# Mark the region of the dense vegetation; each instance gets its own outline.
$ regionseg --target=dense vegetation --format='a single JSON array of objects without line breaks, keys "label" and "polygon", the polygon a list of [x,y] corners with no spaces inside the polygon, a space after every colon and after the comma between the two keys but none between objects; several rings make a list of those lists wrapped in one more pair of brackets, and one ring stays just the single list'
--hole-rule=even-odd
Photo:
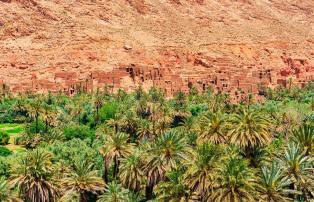
[{"label": "dense vegetation", "polygon": [[[177,93],[172,99],[166,99],[161,91],[153,88],[147,93],[140,88],[129,94],[121,90],[113,94],[105,90],[92,94],[80,93],[72,97],[61,95],[40,95],[29,93],[17,96],[2,95],[0,106],[0,122],[17,126],[22,123],[23,129],[18,127],[0,132],[0,201],[26,201],[33,202],[56,201],[97,201],[101,202],[148,201],[305,201],[314,200],[314,88],[311,83],[302,89],[295,87],[272,89],[264,89],[265,101],[256,102],[252,95],[238,104],[230,103],[227,94],[213,94],[210,90],[200,93],[192,88],[189,94]],[[19,147],[10,152],[8,145]]]}]

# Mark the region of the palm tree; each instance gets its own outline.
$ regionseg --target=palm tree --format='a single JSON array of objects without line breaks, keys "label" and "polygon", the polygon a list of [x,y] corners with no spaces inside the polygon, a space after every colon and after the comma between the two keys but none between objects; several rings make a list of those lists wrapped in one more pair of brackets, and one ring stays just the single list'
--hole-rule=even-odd
[{"label": "palm tree", "polygon": [[85,161],[76,161],[73,170],[69,173],[68,173],[66,177],[62,179],[61,184],[64,191],[64,195],[63,198],[67,198],[65,197],[70,196],[76,195],[79,196],[79,201],[82,202],[87,202],[88,200],[88,194],[93,193],[91,194],[96,194],[99,192],[104,190],[105,184],[102,178],[98,176],[97,170],[93,170],[93,164],[88,163]]},{"label": "palm tree", "polygon": [[292,143],[290,143],[285,151],[283,159],[281,159],[283,167],[287,169],[284,170],[285,175],[290,178],[292,182],[291,189],[297,190],[302,192],[304,198],[307,200],[311,197],[313,197],[314,189],[313,190],[314,184],[314,177],[313,173],[314,167],[314,159],[309,156],[306,156],[298,144]]},{"label": "palm tree", "polygon": [[7,181],[4,177],[0,177],[0,201],[7,202],[22,202],[22,200],[18,198],[14,192],[9,188],[9,185]]},{"label": "palm tree", "polygon": [[163,100],[159,102],[157,116],[158,117],[156,123],[156,129],[158,133],[158,134],[162,134],[169,127],[173,120],[173,115],[172,108],[167,104],[166,100]]},{"label": "palm tree", "polygon": [[52,154],[44,150],[40,149],[35,149],[34,151],[29,151],[23,156],[17,160],[17,163],[12,164],[12,174],[10,183],[15,187],[20,190],[20,195],[24,200],[33,202],[42,201],[55,201],[59,193],[58,188],[54,179],[54,171],[52,165],[51,158],[52,160]]},{"label": "palm tree", "polygon": [[146,162],[147,162],[144,166],[144,170],[147,176],[146,198],[151,200],[152,196],[153,187],[159,182],[164,179],[165,172],[172,169],[176,169],[179,163],[187,159],[189,152],[189,147],[186,142],[185,138],[179,135],[173,130],[167,132],[160,136],[151,144],[146,144]]},{"label": "palm tree", "polygon": [[73,99],[71,104],[69,105],[68,106],[69,114],[73,117],[74,117],[76,121],[77,118],[78,123],[81,124],[81,115],[84,114],[85,109],[84,106],[85,100],[84,96],[78,96],[77,98]]},{"label": "palm tree", "polygon": [[219,94],[217,95],[211,96],[208,98],[207,99],[208,104],[208,108],[211,109],[211,112],[215,113],[215,112],[224,110],[224,109],[229,103],[228,96],[225,94]]},{"label": "palm tree", "polygon": [[293,130],[293,137],[296,142],[299,143],[302,148],[305,152],[307,154],[312,154],[314,150],[314,127],[306,124],[304,124],[297,129],[298,130]]},{"label": "palm tree", "polygon": [[140,191],[142,184],[143,184],[144,176],[143,169],[142,171],[143,163],[141,157],[142,153],[140,151],[136,150],[130,155],[126,158],[121,159],[121,165],[119,174],[119,178],[121,182],[125,187],[129,189],[137,192]]},{"label": "palm tree", "polygon": [[183,135],[185,135],[188,140],[188,144],[194,146],[196,145],[196,141],[198,136],[197,133],[199,126],[196,121],[197,119],[193,116],[189,116],[182,122],[178,128],[179,133]]},{"label": "palm tree", "polygon": [[174,100],[173,109],[173,125],[176,126],[183,122],[185,118],[187,118],[190,114],[190,113],[187,108],[187,100],[185,94],[182,92],[178,92],[175,96]]},{"label": "palm tree", "polygon": [[104,158],[104,178],[105,182],[108,182],[108,172],[110,161],[113,161],[114,165],[113,176],[115,179],[119,171],[119,164],[120,160],[118,159],[125,157],[131,153],[133,149],[134,144],[130,143],[128,143],[129,138],[128,134],[122,133],[113,133],[115,134],[108,135],[103,146],[99,149]]},{"label": "palm tree", "polygon": [[178,170],[173,170],[175,171],[171,171],[168,173],[166,175],[167,180],[159,183],[154,190],[157,196],[158,201],[179,202],[183,202],[188,201],[188,200],[190,196],[189,192],[189,188],[184,182],[183,172]]},{"label": "palm tree", "polygon": [[25,109],[26,109],[28,115],[35,120],[36,128],[35,127],[36,131],[34,132],[38,133],[39,131],[38,125],[39,123],[39,118],[41,114],[42,110],[43,102],[43,100],[41,96],[36,96],[35,98],[25,105]]},{"label": "palm tree", "polygon": [[218,173],[216,182],[216,186],[214,187],[213,191],[209,193],[208,197],[208,201],[226,202],[233,201],[256,201],[257,197],[255,190],[255,185],[256,187],[254,176],[254,170],[250,169],[246,160],[240,158],[235,156],[232,156],[229,158],[218,167]]},{"label": "palm tree", "polygon": [[121,122],[120,127],[123,129],[121,130],[131,135],[136,133],[136,131],[138,123],[138,119],[137,119],[135,111],[131,110],[133,109],[127,108],[129,109],[125,109],[122,115],[120,120]]},{"label": "palm tree", "polygon": [[128,190],[123,188],[120,184],[117,184],[114,180],[113,182],[109,183],[105,190],[105,193],[98,198],[97,202],[126,202],[128,199],[129,192]]},{"label": "palm tree", "polygon": [[165,100],[163,93],[159,90],[153,87],[154,88],[151,88],[148,94],[149,96],[149,102],[151,103],[148,103],[149,107],[150,114],[149,119],[152,123],[152,132],[153,136],[156,136],[156,124],[159,118],[160,118],[158,112],[158,103],[160,103],[164,102],[164,98]]},{"label": "palm tree", "polygon": [[245,149],[247,155],[249,154],[252,148],[256,147],[260,147],[265,145],[271,141],[271,135],[269,131],[270,127],[270,123],[267,118],[266,115],[259,112],[248,109],[242,109],[230,119],[232,128],[229,132],[230,139],[230,143],[237,145]]},{"label": "palm tree", "polygon": [[138,116],[142,118],[146,118],[151,115],[151,113],[149,105],[146,97],[144,97],[142,98],[136,102],[134,107],[136,112]]},{"label": "palm tree", "polygon": [[137,133],[139,139],[148,139],[152,138],[152,126],[151,122],[145,119],[140,119],[138,124]]},{"label": "palm tree", "polygon": [[222,112],[218,111],[218,112],[211,114],[202,117],[199,123],[200,126],[198,127],[199,129],[200,137],[199,135],[198,141],[208,141],[212,142],[216,144],[226,143],[227,138],[226,133],[226,117]]},{"label": "palm tree", "polygon": [[289,198],[288,194],[295,194],[295,190],[290,190],[289,187],[292,183],[292,182],[288,177],[284,177],[284,170],[282,166],[277,162],[272,162],[271,166],[269,167],[263,166],[259,177],[259,185],[257,189],[260,193],[260,197],[259,201],[268,202],[274,202],[274,201],[278,202],[293,201],[293,199]]},{"label": "palm tree", "polygon": [[42,110],[41,114],[43,118],[45,121],[45,132],[49,131],[48,130],[48,127],[53,121],[56,117],[56,112],[54,108],[52,106],[45,103],[42,106]]},{"label": "palm tree", "polygon": [[203,199],[212,188],[214,184],[216,177],[217,168],[216,168],[220,161],[221,152],[219,148],[215,145],[209,142],[205,142],[204,144],[198,145],[190,158],[186,162],[185,166],[187,166],[187,170],[185,174],[185,180],[186,184],[190,187],[190,189],[193,193],[195,195],[199,198]]},{"label": "palm tree", "polygon": [[97,120],[99,116],[99,109],[102,107],[103,103],[103,99],[98,90],[97,91],[97,92],[95,96],[94,97],[94,104],[96,113],[95,117],[96,117]]}]

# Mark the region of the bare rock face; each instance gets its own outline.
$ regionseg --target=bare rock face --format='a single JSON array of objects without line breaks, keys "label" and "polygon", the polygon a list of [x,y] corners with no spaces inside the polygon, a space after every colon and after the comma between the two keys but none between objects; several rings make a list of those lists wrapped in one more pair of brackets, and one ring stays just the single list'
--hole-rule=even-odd
[{"label": "bare rock face", "polygon": [[211,86],[217,91],[228,92],[236,102],[248,93],[258,94],[258,85],[273,87],[280,84],[285,86],[288,82],[301,86],[314,78],[314,5],[312,0],[274,0],[270,1],[258,0],[149,0],[100,0],[86,1],[82,0],[72,1],[50,0],[46,1],[36,0],[0,0],[0,81],[8,85],[13,92],[32,90],[37,92],[64,91],[70,94],[80,90],[91,91],[106,85],[114,89],[123,88],[129,91],[140,85],[147,89],[152,86],[161,87],[169,97],[178,91],[188,92],[192,85],[201,91]]}]

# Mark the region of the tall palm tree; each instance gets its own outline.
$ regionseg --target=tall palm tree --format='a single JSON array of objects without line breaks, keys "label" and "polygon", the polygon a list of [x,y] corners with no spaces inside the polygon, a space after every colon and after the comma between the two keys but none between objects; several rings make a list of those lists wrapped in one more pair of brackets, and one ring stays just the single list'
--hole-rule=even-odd
[{"label": "tall palm tree", "polygon": [[287,195],[291,194],[295,194],[294,190],[289,189],[289,187],[292,183],[292,182],[289,178],[284,176],[284,168],[277,162],[272,162],[271,166],[269,167],[263,166],[261,170],[261,172],[259,176],[259,185],[257,189],[260,193],[260,197],[259,201],[268,202],[275,202],[273,201],[279,202],[292,201],[294,200]]},{"label": "tall palm tree", "polygon": [[270,143],[272,137],[269,131],[270,123],[267,118],[265,114],[260,113],[260,112],[249,109],[245,109],[241,108],[239,112],[232,117],[230,121],[231,123],[231,130],[229,131],[230,143],[237,145],[246,150],[246,152],[250,152],[252,148],[256,147],[260,147]]},{"label": "tall palm tree", "polygon": [[313,173],[314,169],[314,160],[311,156],[306,156],[298,144],[292,143],[290,143],[285,151],[283,159],[281,159],[283,166],[285,169],[285,175],[291,179],[292,180],[292,184],[291,189],[297,190],[302,192],[303,197],[307,200],[312,197],[314,197],[314,177]]},{"label": "tall palm tree", "polygon": [[93,164],[90,164],[85,161],[76,161],[73,170],[69,173],[68,173],[66,177],[62,179],[61,183],[64,193],[63,199],[64,198],[68,196],[74,197],[72,196],[75,195],[79,196],[79,201],[82,202],[87,202],[88,200],[88,194],[93,193],[91,194],[96,194],[99,192],[104,190],[105,184],[102,178],[98,176],[97,170],[93,170]]},{"label": "tall palm tree", "polygon": [[146,163],[144,166],[144,170],[147,176],[146,198],[151,200],[152,196],[153,187],[159,182],[164,179],[164,174],[165,176],[166,171],[177,168],[178,164],[183,161],[187,159],[188,154],[190,153],[189,148],[186,142],[185,138],[179,135],[173,130],[167,132],[160,136],[151,144],[146,144]]},{"label": "tall palm tree", "polygon": [[254,175],[254,171],[248,167],[248,161],[235,156],[229,158],[218,167],[218,173],[216,182],[216,186],[214,187],[213,191],[209,193],[208,201],[226,202],[233,201],[256,201],[257,197],[255,189],[256,184],[255,183]]},{"label": "tall palm tree", "polygon": [[105,193],[98,198],[97,202],[124,202],[128,201],[128,199],[129,191],[121,186],[122,185],[118,184],[114,181],[110,183],[106,186]]},{"label": "tall palm tree", "polygon": [[9,188],[9,185],[7,181],[4,177],[0,177],[0,201],[7,202],[22,202],[22,200],[18,198],[14,192]]},{"label": "tall palm tree", "polygon": [[127,109],[125,109],[121,117],[120,122],[121,120],[120,126],[124,132],[125,132],[131,135],[136,133],[136,131],[138,123],[138,119],[136,114],[134,110],[129,108]]},{"label": "tall palm tree", "polygon": [[182,123],[181,122],[179,127],[177,127],[179,132],[180,133],[184,135],[185,135],[188,140],[188,144],[194,146],[196,145],[197,136],[198,138],[197,132],[199,129],[199,125],[195,123],[197,123],[197,119],[193,116],[188,116]]},{"label": "tall palm tree", "polygon": [[39,96],[37,96],[25,105],[25,109],[26,109],[28,115],[35,120],[35,127],[36,125],[35,132],[38,133],[39,131],[39,119],[42,111],[43,101],[42,97],[38,95]]},{"label": "tall palm tree", "polygon": [[156,187],[154,191],[156,193],[158,202],[159,201],[178,202],[185,202],[189,200],[190,196],[189,188],[184,182],[183,172],[178,170],[173,170],[175,171],[171,171],[165,175],[167,179],[168,180],[160,182]]},{"label": "tall palm tree", "polygon": [[144,97],[142,98],[136,102],[134,107],[136,112],[138,116],[142,118],[146,118],[151,115],[151,108],[150,108],[146,97]]},{"label": "tall palm tree", "polygon": [[187,170],[185,174],[185,180],[186,184],[190,187],[190,189],[198,198],[203,199],[213,187],[216,177],[217,170],[217,166],[220,161],[220,157],[222,154],[217,146],[211,143],[207,142],[197,146],[191,157],[186,162],[185,166],[187,166]]},{"label": "tall palm tree", "polygon": [[99,111],[100,109],[103,105],[103,99],[98,90],[97,91],[97,92],[95,96],[94,97],[93,102],[94,100],[94,105],[96,113],[95,116],[97,120],[99,116]]},{"label": "tall palm tree", "polygon": [[54,119],[55,121],[56,115],[56,110],[53,108],[54,107],[45,103],[42,106],[42,114],[41,112],[42,117],[45,121],[45,132],[49,131],[48,130],[48,126],[53,122]]},{"label": "tall palm tree", "polygon": [[119,166],[120,158],[126,157],[128,155],[132,153],[133,148],[134,144],[130,143],[128,143],[129,137],[129,135],[124,133],[115,133],[107,136],[104,144],[100,149],[100,151],[104,158],[104,178],[105,182],[108,182],[108,171],[110,162],[113,161],[114,165],[113,174],[113,176],[115,179],[119,171]]},{"label": "tall palm tree", "polygon": [[122,184],[127,188],[134,191],[140,191],[142,185],[144,181],[144,174],[142,169],[143,165],[143,162],[141,158],[142,153],[138,150],[135,150],[132,154],[127,157],[122,159],[121,161],[121,165],[119,174],[119,178]]},{"label": "tall palm tree", "polygon": [[312,154],[314,151],[314,127],[306,124],[304,124],[294,131],[293,129],[293,139],[300,144],[300,145],[307,155],[308,154]]},{"label": "tall palm tree", "polygon": [[149,139],[153,137],[152,130],[152,126],[151,122],[145,119],[140,119],[138,123],[137,134],[139,139]]},{"label": "tall palm tree", "polygon": [[158,134],[162,134],[169,127],[173,120],[173,113],[172,109],[168,104],[166,100],[163,100],[159,102],[158,107],[157,117],[158,117],[156,125],[157,132]]},{"label": "tall palm tree", "polygon": [[184,93],[182,92],[178,92],[175,96],[173,106],[172,105],[173,111],[173,125],[176,126],[181,124],[184,120],[185,119],[190,115],[190,113],[187,107],[187,99]]},{"label": "tall palm tree", "polygon": [[32,151],[29,151],[23,156],[17,160],[17,163],[12,164],[12,174],[10,183],[15,187],[20,190],[20,195],[24,200],[33,202],[42,201],[54,201],[57,199],[59,192],[58,188],[54,179],[54,171],[52,165],[51,158],[52,160],[52,154],[44,150],[40,149],[36,149]]},{"label": "tall palm tree", "polygon": [[206,116],[206,115],[202,117],[199,123],[198,131],[200,135],[198,139],[198,141],[209,141],[217,144],[222,143],[226,143],[227,138],[226,129],[226,117],[222,112],[218,111],[216,113],[210,114]]}]

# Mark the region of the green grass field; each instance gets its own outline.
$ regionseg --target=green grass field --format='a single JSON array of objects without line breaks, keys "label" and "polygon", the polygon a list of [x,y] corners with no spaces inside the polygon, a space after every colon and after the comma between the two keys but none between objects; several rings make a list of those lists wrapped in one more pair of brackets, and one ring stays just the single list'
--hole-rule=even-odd
[{"label": "green grass field", "polygon": [[9,144],[5,146],[14,152],[21,150],[25,149],[20,146],[14,144],[14,138],[19,134],[23,132],[24,132],[24,125],[22,124],[11,124],[8,123],[4,124],[0,124],[0,130],[7,131],[5,132],[9,133],[10,137]]}]

